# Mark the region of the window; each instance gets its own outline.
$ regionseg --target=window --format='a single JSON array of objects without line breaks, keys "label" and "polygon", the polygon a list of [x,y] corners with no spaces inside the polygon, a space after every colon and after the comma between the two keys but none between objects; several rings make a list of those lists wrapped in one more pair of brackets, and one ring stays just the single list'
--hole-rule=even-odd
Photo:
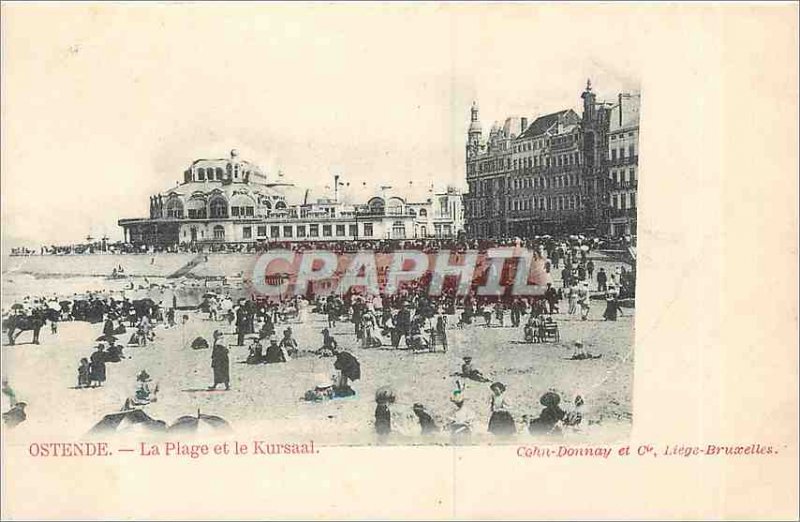
[{"label": "window", "polygon": [[617,156],[617,152],[616,149],[611,149],[611,160],[612,162],[616,161]]},{"label": "window", "polygon": [[227,204],[225,200],[221,197],[217,197],[212,200],[210,204],[210,214],[211,218],[227,218]]},{"label": "window", "polygon": [[[216,180],[218,181],[222,181],[223,179],[223,171],[221,168],[217,167],[215,170],[216,174]],[[213,179],[212,178],[212,175],[210,169],[209,171],[209,180]]]},{"label": "window", "polygon": [[306,226],[304,225],[298,225],[296,230],[297,234],[296,234],[298,238],[301,238],[306,237]]},{"label": "window", "polygon": [[171,218],[183,218],[183,204],[178,198],[174,197],[168,200],[166,204],[166,217]]},{"label": "window", "polygon": [[213,229],[213,238],[216,240],[224,240],[225,236],[225,234],[224,227],[220,225],[216,225]]},{"label": "window", "polygon": [[243,227],[243,239],[251,239],[252,237],[252,227],[248,226],[247,227]]},{"label": "window", "polygon": [[278,226],[271,226],[270,229],[270,237],[276,239],[280,237],[280,227]]},{"label": "window", "polygon": [[257,233],[258,237],[265,237],[267,233],[267,227],[265,226],[258,226],[257,229]]},{"label": "window", "polygon": [[629,158],[633,158],[635,154],[634,155],[635,148],[633,144],[630,144],[628,148],[628,154]]},{"label": "window", "polygon": [[356,224],[350,224],[349,227],[349,236],[356,237],[358,234],[358,228]]},{"label": "window", "polygon": [[231,215],[234,217],[238,217],[240,209],[241,208],[233,206],[235,207],[231,207]]},{"label": "window", "polygon": [[331,237],[332,235],[332,229],[331,225],[323,225],[323,237]]},{"label": "window", "polygon": [[309,226],[309,237],[318,237],[319,235],[319,225],[317,224],[312,224],[310,225]]},{"label": "window", "polygon": [[287,225],[283,227],[283,229],[284,237],[289,238],[293,237],[293,228],[291,225]]},{"label": "window", "polygon": [[364,236],[368,237],[372,237],[373,235],[373,223],[364,223],[363,228],[363,232]]},{"label": "window", "polygon": [[203,168],[199,168],[198,170],[197,168],[197,179],[200,181],[205,181],[205,171]]},{"label": "window", "polygon": [[392,224],[392,239],[396,239],[400,238],[401,239],[406,237],[405,231],[405,227],[403,222],[397,221]]},{"label": "window", "polygon": [[631,205],[629,206],[632,208],[636,208],[636,193],[631,193],[630,196]]},{"label": "window", "polygon": [[345,235],[345,225],[343,224],[337,224],[336,227],[336,237],[340,237]]},{"label": "window", "polygon": [[427,217],[427,210],[423,208],[421,210],[420,208],[419,215],[421,217]]}]

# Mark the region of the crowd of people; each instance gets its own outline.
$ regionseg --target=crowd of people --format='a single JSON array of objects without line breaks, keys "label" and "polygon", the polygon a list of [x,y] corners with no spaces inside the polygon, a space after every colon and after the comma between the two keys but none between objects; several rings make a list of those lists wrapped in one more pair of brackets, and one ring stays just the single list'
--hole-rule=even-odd
[{"label": "crowd of people", "polygon": [[[341,347],[333,332],[344,323],[352,326],[357,349],[372,349],[448,352],[448,329],[482,326],[520,328],[523,342],[546,342],[558,316],[580,314],[581,320],[588,320],[591,299],[606,299],[603,320],[614,321],[623,310],[619,300],[633,292],[635,275],[621,266],[609,274],[602,266],[598,271],[590,254],[601,242],[577,237],[558,240],[552,238],[524,241],[516,239],[489,242],[409,240],[404,242],[376,241],[366,247],[342,242],[330,243],[269,244],[271,249],[286,246],[294,249],[327,248],[348,252],[355,248],[391,249],[404,248],[432,251],[436,249],[485,249],[492,246],[514,245],[546,251],[546,270],[561,274],[561,289],[549,283],[543,295],[498,300],[470,294],[464,297],[446,289],[440,296],[429,296],[425,280],[407,283],[395,295],[369,296],[356,292],[312,298],[296,297],[280,301],[251,298],[235,299],[227,293],[207,292],[199,308],[205,319],[218,323],[209,341],[200,337],[190,344],[193,349],[210,349],[211,383],[207,390],[231,389],[230,344],[226,342],[225,323],[237,346],[248,347],[247,364],[286,364],[303,357],[330,358],[332,374],[317,379],[301,399],[316,403],[356,395],[353,383],[361,378],[361,363],[354,353]],[[176,327],[177,303],[156,302],[151,299],[133,300],[91,293],[78,299],[26,298],[5,317],[20,325],[27,318],[37,344],[40,329],[49,322],[54,335],[59,321],[73,320],[103,323],[103,330],[91,354],[81,357],[77,368],[77,389],[102,387],[107,378],[108,364],[123,362],[127,357],[118,336],[129,334],[127,346],[142,348],[158,343],[156,328]],[[532,434],[557,433],[581,425],[583,397],[576,395],[570,408],[562,409],[562,396],[550,390],[538,400],[543,408],[537,416],[523,415],[516,421],[505,383],[483,374],[467,356],[455,376],[449,415],[438,416],[424,404],[416,401],[411,409],[422,434],[446,432],[460,441],[478,429],[479,419],[467,403],[465,380],[484,384],[490,393],[486,431],[500,437],[519,432],[518,421]],[[382,437],[392,433],[392,412],[397,394],[386,388],[375,395],[374,430]],[[321,342],[316,346],[300,346],[290,324],[308,324],[311,313],[324,316],[326,326],[320,330]],[[124,407],[142,407],[154,401],[158,388],[144,369],[138,374],[135,391]],[[573,360],[592,359],[580,340],[574,342]],[[20,328],[10,328],[9,341],[13,344],[12,332]]]}]

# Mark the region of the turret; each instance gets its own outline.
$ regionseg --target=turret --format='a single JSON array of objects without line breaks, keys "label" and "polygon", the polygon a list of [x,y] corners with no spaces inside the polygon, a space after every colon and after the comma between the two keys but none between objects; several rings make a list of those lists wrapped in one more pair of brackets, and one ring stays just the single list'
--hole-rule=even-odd
[{"label": "turret", "polygon": [[587,78],[587,83],[585,91],[583,92],[581,96],[583,99],[584,105],[583,118],[584,122],[592,121],[594,119],[596,99],[596,95],[592,91],[591,80]]},{"label": "turret", "polygon": [[482,134],[481,126],[479,120],[479,111],[477,102],[473,102],[471,109],[471,118],[468,133],[468,138],[466,148],[466,154],[468,159],[474,158],[479,153]]}]

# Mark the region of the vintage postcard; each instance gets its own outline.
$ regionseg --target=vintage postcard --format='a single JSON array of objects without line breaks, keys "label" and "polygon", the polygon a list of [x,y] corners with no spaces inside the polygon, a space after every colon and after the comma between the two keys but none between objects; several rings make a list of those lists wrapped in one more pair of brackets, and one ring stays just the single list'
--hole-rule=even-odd
[{"label": "vintage postcard", "polygon": [[312,3],[6,3],[2,7],[2,518],[7,519],[686,519],[793,519],[797,513],[797,308],[798,4]]}]

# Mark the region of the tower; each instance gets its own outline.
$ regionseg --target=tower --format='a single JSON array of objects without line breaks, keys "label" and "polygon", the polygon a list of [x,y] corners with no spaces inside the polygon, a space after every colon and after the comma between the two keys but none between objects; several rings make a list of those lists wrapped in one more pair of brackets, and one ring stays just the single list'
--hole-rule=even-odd
[{"label": "tower", "polygon": [[591,122],[594,118],[596,99],[596,95],[592,91],[591,80],[587,79],[586,87],[584,91],[581,96],[582,97],[584,106],[583,117],[585,123]]},{"label": "tower", "polygon": [[476,157],[480,150],[480,146],[482,135],[482,131],[479,119],[479,111],[477,103],[474,101],[471,107],[471,118],[468,133],[468,138],[466,148],[466,153],[467,159],[472,159]]}]

